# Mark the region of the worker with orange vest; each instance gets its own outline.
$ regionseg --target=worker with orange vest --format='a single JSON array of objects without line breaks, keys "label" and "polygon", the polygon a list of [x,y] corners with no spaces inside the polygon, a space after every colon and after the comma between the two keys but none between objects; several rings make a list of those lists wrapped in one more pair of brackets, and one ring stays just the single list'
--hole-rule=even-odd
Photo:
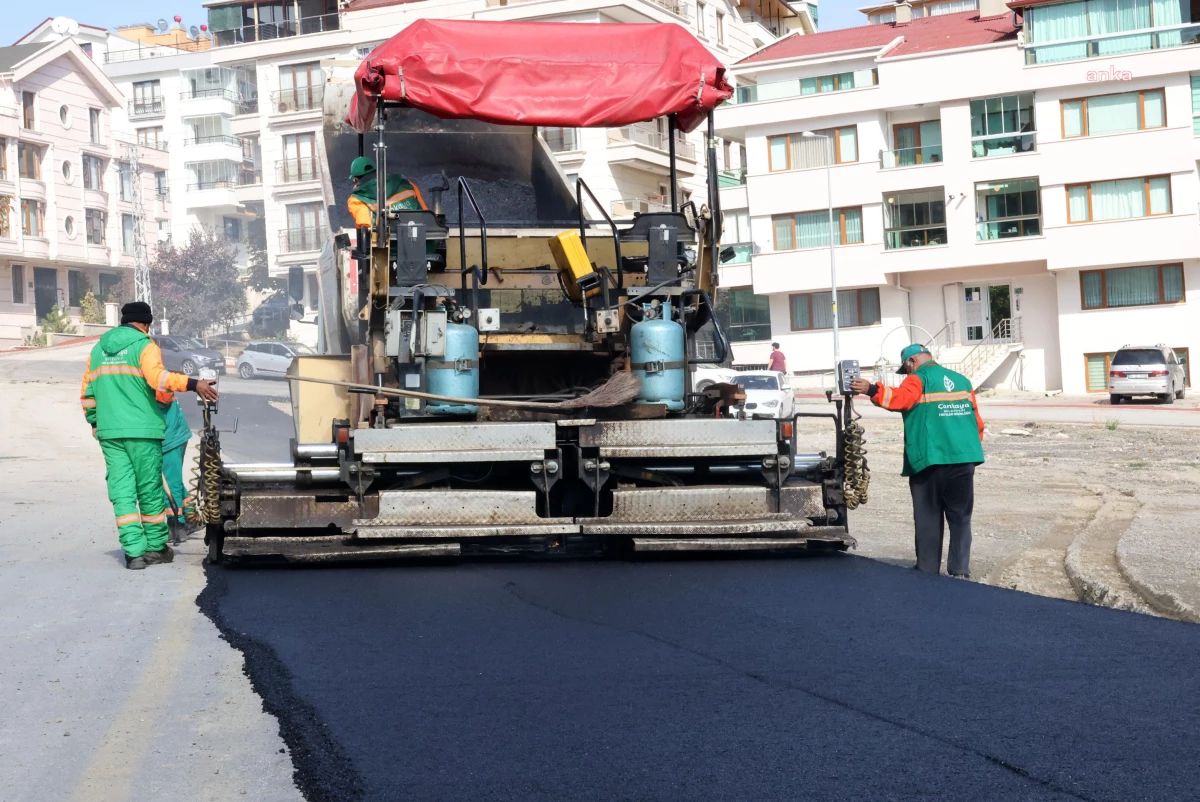
[{"label": "worker with orange vest", "polygon": [[82,383],[81,402],[86,418],[100,444],[106,462],[109,499],[113,505],[119,537],[129,570],[144,569],[147,565],[172,562],[173,553],[168,544],[167,507],[163,484],[163,443],[166,427],[165,408],[173,402],[175,392],[193,391],[206,401],[216,401],[219,395],[213,383],[165,370],[160,349],[147,334],[153,319],[149,304],[135,301],[122,307],[121,326],[103,335],[90,354]]},{"label": "worker with orange vest", "polygon": [[[351,165],[350,177],[354,185],[354,189],[347,202],[348,210],[354,219],[356,228],[370,227],[374,225],[377,202],[377,183],[375,163],[369,158],[360,156],[354,159]],[[386,208],[393,210],[424,210],[428,208],[416,186],[400,175],[388,175],[386,181]]]}]

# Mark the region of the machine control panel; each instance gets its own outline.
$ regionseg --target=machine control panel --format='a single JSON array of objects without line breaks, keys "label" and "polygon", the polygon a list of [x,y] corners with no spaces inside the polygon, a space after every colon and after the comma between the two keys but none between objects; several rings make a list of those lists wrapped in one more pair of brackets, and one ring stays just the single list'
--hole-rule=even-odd
[{"label": "machine control panel", "polygon": [[840,394],[851,394],[850,384],[852,380],[860,378],[861,374],[859,362],[856,360],[842,360],[838,366],[838,386]]},{"label": "machine control panel", "polygon": [[482,308],[478,310],[478,330],[481,332],[490,332],[499,331],[500,327],[500,310],[497,308]]}]

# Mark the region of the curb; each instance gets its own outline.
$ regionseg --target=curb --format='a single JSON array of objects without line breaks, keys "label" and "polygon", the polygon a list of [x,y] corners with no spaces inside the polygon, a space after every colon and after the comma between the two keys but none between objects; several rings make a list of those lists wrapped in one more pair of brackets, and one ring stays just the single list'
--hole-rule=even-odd
[{"label": "curb", "polygon": [[[1108,502],[1106,501],[1086,528],[1076,535],[1068,547],[1064,559],[1064,570],[1074,590],[1083,602],[1098,606],[1141,613],[1147,612],[1147,604],[1141,599],[1132,597],[1121,589],[1114,588],[1090,570],[1086,554],[1086,543],[1098,521],[1102,521],[1102,513]],[[1117,566],[1118,573],[1124,576],[1124,572]],[[1116,562],[1115,553],[1112,560]]]},{"label": "curb", "polygon": [[57,344],[38,347],[21,347],[10,349],[0,350],[0,358],[16,354],[37,352],[56,348],[60,348],[99,340],[102,335],[92,335],[94,336],[81,337]]},{"label": "curb", "polygon": [[1160,589],[1148,582],[1141,579],[1136,572],[1130,569],[1127,564],[1130,558],[1125,537],[1123,536],[1118,542],[1115,554],[1116,563],[1121,574],[1134,590],[1156,611],[1164,616],[1194,623],[1200,624],[1200,611],[1183,601],[1175,594],[1169,591]]}]

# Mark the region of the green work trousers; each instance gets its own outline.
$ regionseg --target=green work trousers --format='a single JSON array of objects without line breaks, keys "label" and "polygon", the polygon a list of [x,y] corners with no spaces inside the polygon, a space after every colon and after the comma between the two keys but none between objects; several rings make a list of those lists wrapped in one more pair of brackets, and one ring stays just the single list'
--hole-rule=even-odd
[{"label": "green work trousers", "polygon": [[186,442],[174,448],[163,450],[163,463],[162,470],[167,492],[178,514],[179,523],[184,523],[186,512],[194,511],[194,500],[187,492],[184,480],[185,453],[187,444]]},{"label": "green work trousers", "polygon": [[109,498],[114,508],[120,543],[128,558],[140,557],[147,551],[158,551],[163,549],[169,537],[165,496],[163,486],[163,460],[162,441],[158,439],[136,438],[114,438],[99,440],[107,468],[106,478]]}]

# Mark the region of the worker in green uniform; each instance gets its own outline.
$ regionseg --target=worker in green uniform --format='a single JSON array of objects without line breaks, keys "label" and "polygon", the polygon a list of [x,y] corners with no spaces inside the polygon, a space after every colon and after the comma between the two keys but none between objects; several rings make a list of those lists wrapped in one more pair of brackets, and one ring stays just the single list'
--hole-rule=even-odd
[{"label": "worker in green uniform", "polygon": [[113,505],[119,537],[129,569],[143,569],[148,565],[173,561],[173,552],[167,544],[168,535],[166,500],[163,488],[163,442],[166,430],[165,406],[173,402],[175,392],[194,391],[205,400],[216,401],[219,395],[211,382],[167,371],[162,364],[161,351],[147,334],[153,319],[149,304],[135,301],[122,307],[121,326],[104,334],[90,353],[81,388],[81,406],[105,457],[109,498]]},{"label": "worker in green uniform", "polygon": [[[348,210],[355,221],[355,227],[361,228],[374,226],[377,201],[376,165],[370,158],[360,156],[353,160],[351,166],[350,177],[354,185],[354,190],[347,202]],[[388,176],[386,182],[386,207],[391,210],[427,210],[427,207],[417,187],[402,176],[393,174]]]},{"label": "worker in green uniform", "polygon": [[166,410],[165,417],[165,430],[163,442],[163,474],[165,488],[168,494],[169,506],[174,508],[177,515],[177,524],[184,525],[187,519],[195,514],[194,499],[187,491],[184,480],[185,450],[192,433],[177,400],[173,400]]}]

